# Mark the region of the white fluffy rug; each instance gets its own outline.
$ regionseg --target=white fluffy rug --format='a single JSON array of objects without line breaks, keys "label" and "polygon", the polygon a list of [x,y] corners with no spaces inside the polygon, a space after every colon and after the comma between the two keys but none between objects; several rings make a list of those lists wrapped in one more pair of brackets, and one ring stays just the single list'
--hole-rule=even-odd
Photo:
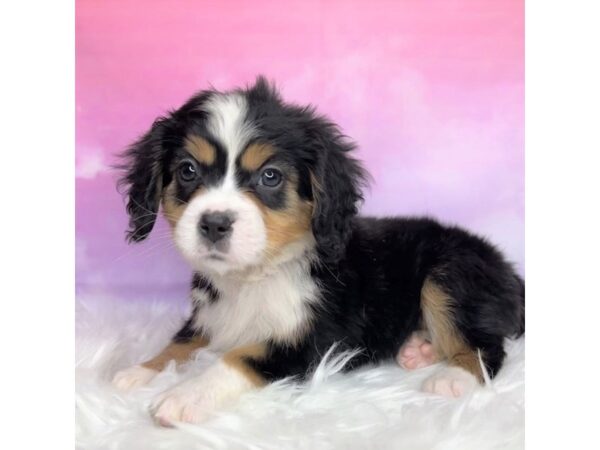
[{"label": "white fluffy rug", "polygon": [[524,344],[522,340],[507,343],[508,356],[504,367],[490,385],[463,399],[445,399],[418,391],[421,382],[435,367],[407,373],[392,363],[347,374],[339,374],[339,361],[330,361],[321,365],[309,383],[304,385],[283,381],[244,396],[239,403],[200,426],[185,425],[172,430],[155,426],[146,410],[155,395],[179,381],[196,374],[217,357],[214,353],[200,352],[196,360],[177,370],[172,366],[156,378],[149,386],[128,394],[119,393],[108,383],[115,371],[150,357],[165,344],[184,318],[185,306],[164,302],[116,302],[85,299],[77,303],[76,366],[76,440],[79,449],[194,449],[198,448],[257,449],[439,449],[450,450],[520,449],[524,447]]}]

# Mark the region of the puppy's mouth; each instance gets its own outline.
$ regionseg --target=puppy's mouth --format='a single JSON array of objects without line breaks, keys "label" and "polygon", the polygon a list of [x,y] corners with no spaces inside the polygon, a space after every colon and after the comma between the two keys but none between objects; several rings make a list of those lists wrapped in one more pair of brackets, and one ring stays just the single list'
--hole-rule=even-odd
[{"label": "puppy's mouth", "polygon": [[211,252],[207,255],[207,259],[209,260],[216,261],[225,261],[225,257],[221,254],[216,252]]}]

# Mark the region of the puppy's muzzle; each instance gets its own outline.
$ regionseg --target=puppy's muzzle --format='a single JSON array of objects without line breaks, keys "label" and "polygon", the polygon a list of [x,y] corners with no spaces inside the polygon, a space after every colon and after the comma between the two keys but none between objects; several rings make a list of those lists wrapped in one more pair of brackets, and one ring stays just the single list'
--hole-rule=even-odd
[{"label": "puppy's muzzle", "polygon": [[217,244],[219,242],[224,241],[233,233],[233,224],[235,219],[232,213],[228,211],[222,212],[206,212],[201,216],[198,227],[200,235],[209,243]]}]

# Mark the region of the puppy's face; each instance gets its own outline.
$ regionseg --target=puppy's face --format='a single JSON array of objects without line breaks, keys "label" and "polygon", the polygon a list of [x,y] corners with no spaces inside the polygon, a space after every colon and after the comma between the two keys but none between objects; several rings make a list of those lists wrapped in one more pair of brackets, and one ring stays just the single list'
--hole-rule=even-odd
[{"label": "puppy's face", "polygon": [[172,149],[173,156],[168,166],[169,180],[162,194],[163,211],[174,231],[175,242],[186,259],[197,269],[207,268],[222,272],[242,269],[285,256],[287,250],[301,250],[312,243],[311,224],[313,209],[311,193],[300,189],[300,178],[303,174],[297,168],[301,162],[294,159],[294,155],[266,139],[248,119],[248,104],[244,95],[232,94],[214,94],[200,106],[205,113],[201,121],[192,119],[181,135],[172,136],[172,140],[181,143]]},{"label": "puppy's face", "polygon": [[343,143],[334,126],[315,116],[310,110],[284,104],[274,90],[262,79],[253,88],[225,93],[206,91],[194,97],[168,117],[158,120],[150,131],[129,149],[127,155],[130,159],[124,181],[129,187],[130,239],[142,240],[151,230],[159,203],[173,230],[175,243],[183,255],[196,270],[226,273],[277,262],[301,255],[308,250],[323,243],[322,232],[328,232],[327,244],[342,236],[348,217],[356,212],[354,204],[360,196],[357,186],[362,174],[356,162],[345,155],[351,145]]}]

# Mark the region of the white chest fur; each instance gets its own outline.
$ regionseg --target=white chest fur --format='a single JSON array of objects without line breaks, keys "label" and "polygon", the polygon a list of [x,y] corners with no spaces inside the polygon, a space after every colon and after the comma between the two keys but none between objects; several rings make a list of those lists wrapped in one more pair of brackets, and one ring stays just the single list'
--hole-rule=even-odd
[{"label": "white chest fur", "polygon": [[311,319],[311,305],[318,300],[318,289],[311,276],[308,261],[290,261],[280,266],[274,271],[265,276],[241,279],[231,277],[215,278],[211,277],[214,286],[219,292],[219,300],[210,303],[201,295],[195,296],[199,308],[196,322],[199,328],[203,329],[210,339],[210,348],[219,351],[226,351],[239,346],[263,342],[269,340],[292,343],[307,330]]}]

